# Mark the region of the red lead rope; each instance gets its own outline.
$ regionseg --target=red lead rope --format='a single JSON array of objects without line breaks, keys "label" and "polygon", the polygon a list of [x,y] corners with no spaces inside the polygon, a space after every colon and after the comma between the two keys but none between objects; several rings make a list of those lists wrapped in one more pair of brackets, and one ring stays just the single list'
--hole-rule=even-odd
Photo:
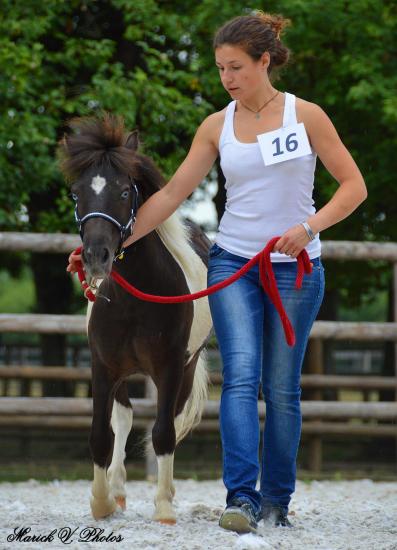
[{"label": "red lead rope", "polygon": [[[250,260],[246,264],[230,277],[210,287],[192,294],[176,296],[160,296],[148,294],[142,292],[128,282],[118,273],[114,270],[111,271],[110,275],[121,287],[134,296],[142,300],[159,303],[178,303],[192,301],[209,295],[231,284],[246,273],[257,263],[259,263],[259,272],[262,285],[279,314],[284,330],[288,345],[293,346],[295,343],[295,336],[293,328],[289,319],[284,309],[279,293],[270,258],[274,245],[280,237],[274,237],[267,244],[265,248]],[[310,274],[312,271],[312,265],[304,248],[297,257],[297,275],[295,285],[295,289],[301,289],[304,274]],[[87,299],[91,301],[95,301],[95,295],[91,290],[85,279],[82,263],[78,261],[77,266],[77,273]],[[82,250],[82,246],[75,250],[74,254],[80,254]]]}]

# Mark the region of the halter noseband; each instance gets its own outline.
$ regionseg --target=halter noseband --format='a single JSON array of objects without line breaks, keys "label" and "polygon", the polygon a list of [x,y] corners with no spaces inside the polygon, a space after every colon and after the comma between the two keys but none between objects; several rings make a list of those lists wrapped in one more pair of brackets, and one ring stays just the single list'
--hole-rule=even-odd
[{"label": "halter noseband", "polygon": [[80,218],[78,214],[78,202],[76,197],[75,202],[75,218],[79,231],[82,242],[83,240],[83,227],[86,221],[93,218],[102,218],[110,222],[117,227],[120,233],[120,242],[116,254],[117,255],[121,249],[127,233],[128,229],[130,229],[131,235],[136,219],[136,214],[138,207],[138,189],[130,175],[129,178],[131,184],[131,188],[134,192],[134,196],[131,210],[131,214],[128,222],[124,225],[114,218],[106,213],[97,211],[91,212]]}]

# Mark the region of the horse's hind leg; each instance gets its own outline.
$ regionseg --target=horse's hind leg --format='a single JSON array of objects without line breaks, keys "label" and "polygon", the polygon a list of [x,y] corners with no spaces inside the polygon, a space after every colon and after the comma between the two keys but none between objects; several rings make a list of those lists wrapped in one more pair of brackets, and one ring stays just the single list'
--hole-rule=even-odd
[{"label": "horse's hind leg", "polygon": [[132,408],[129,400],[127,383],[123,382],[118,389],[115,395],[111,418],[111,424],[115,437],[114,441],[112,461],[107,473],[110,486],[110,493],[117,503],[122,509],[126,509],[126,494],[125,490],[126,472],[124,465],[126,441],[132,426],[133,416]]},{"label": "horse's hind leg", "polygon": [[176,515],[172,503],[175,493],[173,482],[174,451],[161,455],[157,455],[158,469],[158,487],[155,499],[155,512],[153,519],[161,523],[170,524],[176,524]]},{"label": "horse's hind leg", "polygon": [[93,416],[90,440],[90,447],[92,456],[94,463],[94,477],[92,487],[91,508],[94,519],[99,519],[107,516],[113,513],[116,508],[116,503],[114,498],[110,494],[106,471],[109,461],[113,440],[110,425],[110,414],[113,397],[111,393],[111,386],[106,368],[97,361],[93,361],[92,368]]}]

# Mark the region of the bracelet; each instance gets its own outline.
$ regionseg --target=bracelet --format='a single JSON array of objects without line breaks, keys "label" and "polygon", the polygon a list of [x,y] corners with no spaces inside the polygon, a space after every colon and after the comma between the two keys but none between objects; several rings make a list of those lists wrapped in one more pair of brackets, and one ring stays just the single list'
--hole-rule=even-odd
[{"label": "bracelet", "polygon": [[307,222],[301,222],[301,224],[304,228],[310,240],[311,241],[313,241],[315,239],[315,235],[312,230],[310,226]]}]

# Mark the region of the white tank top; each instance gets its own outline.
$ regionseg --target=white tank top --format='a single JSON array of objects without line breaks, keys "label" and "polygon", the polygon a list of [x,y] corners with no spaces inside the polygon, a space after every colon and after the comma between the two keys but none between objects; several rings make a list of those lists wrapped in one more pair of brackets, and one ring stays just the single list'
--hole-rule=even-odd
[{"label": "white tank top", "polygon": [[[315,213],[313,194],[314,175],[317,156],[315,152],[305,156],[271,165],[265,166],[258,142],[252,143],[241,143],[236,138],[233,125],[236,100],[227,105],[223,129],[220,137],[219,148],[221,165],[226,181],[226,205],[224,214],[220,222],[215,241],[219,246],[230,252],[246,258],[251,258],[264,248],[267,242],[274,236],[280,236],[288,229],[302,222]],[[283,127],[297,123],[295,104],[295,96],[286,92],[283,119]],[[321,244],[318,234],[315,239],[309,242],[306,249],[311,259],[321,255]],[[297,261],[280,253],[271,253],[271,261]]]}]

